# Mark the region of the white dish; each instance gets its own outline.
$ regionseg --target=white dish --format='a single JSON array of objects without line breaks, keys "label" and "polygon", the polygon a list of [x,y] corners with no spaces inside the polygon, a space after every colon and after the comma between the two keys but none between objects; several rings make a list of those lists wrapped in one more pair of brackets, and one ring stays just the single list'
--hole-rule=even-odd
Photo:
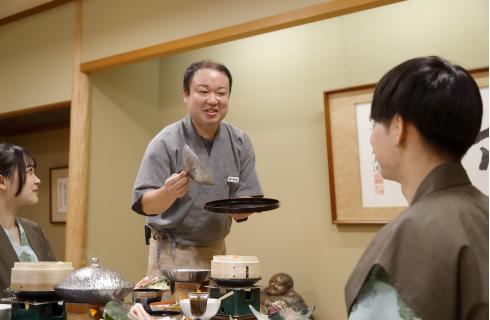
[{"label": "white dish", "polygon": [[9,304],[0,304],[0,320],[10,320],[10,315],[11,305]]},{"label": "white dish", "polygon": [[[211,298],[208,298],[206,310],[203,316],[199,317],[199,319],[203,320],[207,320],[212,318],[213,317],[218,313],[221,302],[220,300]],[[182,311],[186,317],[192,318],[192,316],[190,310],[190,300],[188,299],[183,299],[178,301],[181,307]]]}]

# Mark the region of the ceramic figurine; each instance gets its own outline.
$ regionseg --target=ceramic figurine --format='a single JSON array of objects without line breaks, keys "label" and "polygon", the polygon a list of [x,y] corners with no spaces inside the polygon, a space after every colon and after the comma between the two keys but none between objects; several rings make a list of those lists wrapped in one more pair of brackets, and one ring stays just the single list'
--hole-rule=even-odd
[{"label": "ceramic figurine", "polygon": [[291,276],[285,273],[277,273],[270,278],[268,287],[261,289],[260,301],[261,303],[261,309],[269,314],[279,311],[277,310],[282,304],[277,302],[280,301],[285,302],[288,307],[296,311],[301,311],[307,309],[308,307],[301,296],[294,290],[294,282]]}]

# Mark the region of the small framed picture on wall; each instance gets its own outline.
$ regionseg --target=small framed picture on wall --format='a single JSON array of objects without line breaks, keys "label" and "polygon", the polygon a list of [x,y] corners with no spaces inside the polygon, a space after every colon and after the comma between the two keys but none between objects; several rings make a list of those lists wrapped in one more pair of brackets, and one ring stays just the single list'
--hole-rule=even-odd
[{"label": "small framed picture on wall", "polygon": [[66,223],[67,213],[67,202],[68,174],[68,167],[62,167],[60,168],[51,168],[49,177],[50,183],[50,219],[51,223]]}]

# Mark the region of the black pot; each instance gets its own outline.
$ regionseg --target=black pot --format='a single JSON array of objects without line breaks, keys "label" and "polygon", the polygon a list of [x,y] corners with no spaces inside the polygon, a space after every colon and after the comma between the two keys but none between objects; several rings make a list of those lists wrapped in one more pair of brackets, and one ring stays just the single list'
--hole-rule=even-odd
[{"label": "black pot", "polygon": [[134,303],[140,303],[147,311],[151,311],[150,304],[150,303],[154,302],[158,302],[162,300],[162,297],[165,291],[165,290],[158,289],[144,288],[138,288],[140,289],[136,289],[132,290],[132,299]]}]

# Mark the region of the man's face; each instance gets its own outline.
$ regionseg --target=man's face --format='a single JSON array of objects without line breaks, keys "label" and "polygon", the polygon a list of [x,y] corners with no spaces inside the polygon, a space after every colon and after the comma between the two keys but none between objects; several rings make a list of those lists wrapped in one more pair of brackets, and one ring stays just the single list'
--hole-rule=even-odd
[{"label": "man's face", "polygon": [[396,180],[397,156],[396,139],[394,135],[391,126],[393,120],[389,126],[379,122],[375,123],[371,136],[370,140],[376,159],[380,166],[383,178],[391,180]]},{"label": "man's face", "polygon": [[183,98],[189,114],[195,126],[199,129],[208,132],[212,132],[218,128],[219,124],[226,115],[228,110],[229,86],[229,81],[226,75],[219,71],[212,69],[199,69],[194,75],[191,81],[188,95],[185,91]]}]

